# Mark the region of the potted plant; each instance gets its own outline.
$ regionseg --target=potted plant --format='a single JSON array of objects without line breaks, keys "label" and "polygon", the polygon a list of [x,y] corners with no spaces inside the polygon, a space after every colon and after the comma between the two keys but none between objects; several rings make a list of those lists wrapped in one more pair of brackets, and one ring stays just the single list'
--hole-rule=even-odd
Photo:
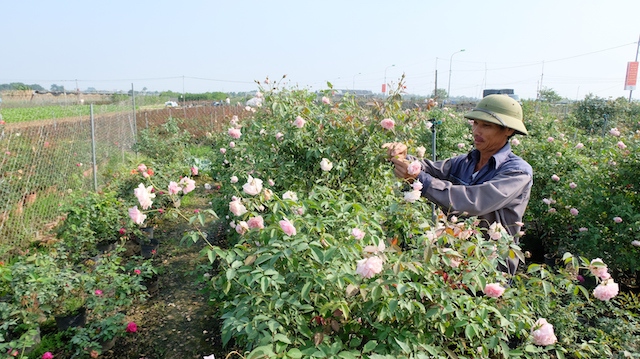
[{"label": "potted plant", "polygon": [[86,191],[87,192],[79,192],[70,204],[63,208],[66,217],[57,228],[57,236],[61,240],[57,247],[67,253],[76,264],[85,259],[114,249],[119,239],[123,234],[120,230],[126,221],[126,217],[123,213],[124,205],[116,196],[115,192],[104,192],[98,193]]},{"label": "potted plant", "polygon": [[52,311],[56,321],[59,330],[65,330],[71,327],[82,326],[86,323],[87,309],[85,305],[87,298],[87,290],[91,285],[92,278],[87,272],[66,266],[58,269],[57,273],[55,273],[57,284],[57,289],[56,294],[52,301]]},{"label": "potted plant", "polygon": [[139,183],[134,190],[134,195],[137,200],[132,200],[133,207],[128,208],[128,213],[131,220],[140,227],[134,232],[139,240],[143,257],[150,258],[156,253],[159,243],[157,239],[153,238],[153,228],[157,226],[170,211],[176,217],[181,215],[179,208],[181,201],[181,196],[195,190],[195,181],[187,177],[182,177],[176,181],[167,181],[166,189],[159,187],[152,181],[153,171],[143,164],[140,164],[137,168],[137,172],[141,173],[147,183]]}]

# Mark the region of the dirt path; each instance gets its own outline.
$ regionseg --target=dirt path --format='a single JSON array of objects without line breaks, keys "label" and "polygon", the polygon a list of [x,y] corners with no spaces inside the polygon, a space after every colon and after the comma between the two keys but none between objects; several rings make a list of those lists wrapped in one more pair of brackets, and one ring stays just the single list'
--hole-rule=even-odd
[{"label": "dirt path", "polygon": [[[206,284],[198,280],[201,276],[198,267],[209,262],[198,253],[205,245],[201,243],[190,246],[180,245],[179,241],[182,235],[180,230],[176,229],[172,232],[157,233],[156,237],[160,238],[161,242],[157,257],[152,259],[162,272],[159,277],[159,289],[157,294],[141,305],[134,308],[127,313],[128,320],[136,322],[139,330],[135,333],[129,333],[124,337],[117,340],[114,347],[99,357],[113,359],[131,358],[136,359],[166,359],[201,358],[213,354],[218,358],[224,358],[234,349],[222,348],[219,329],[219,323],[214,308],[210,305],[201,290]],[[235,354],[230,357],[239,358]]]}]

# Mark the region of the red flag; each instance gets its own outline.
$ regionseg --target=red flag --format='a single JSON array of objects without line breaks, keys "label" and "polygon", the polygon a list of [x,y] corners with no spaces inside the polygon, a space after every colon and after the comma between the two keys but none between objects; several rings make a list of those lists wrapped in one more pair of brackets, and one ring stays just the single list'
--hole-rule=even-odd
[{"label": "red flag", "polygon": [[638,67],[639,63],[637,62],[628,62],[627,70],[626,74],[624,91],[625,90],[634,90],[636,89],[636,85],[638,72]]}]

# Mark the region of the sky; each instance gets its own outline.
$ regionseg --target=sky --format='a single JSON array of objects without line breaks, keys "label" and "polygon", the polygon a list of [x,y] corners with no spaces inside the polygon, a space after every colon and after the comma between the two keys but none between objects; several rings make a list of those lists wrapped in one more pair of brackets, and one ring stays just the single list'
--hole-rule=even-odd
[{"label": "sky", "polygon": [[[512,88],[522,99],[536,98],[539,89],[550,89],[567,99],[582,99],[588,94],[604,98],[629,97],[630,91],[624,89],[627,62],[636,60],[640,35],[640,1],[544,0],[535,1],[469,0],[450,1],[412,0],[332,0],[316,1],[300,0],[120,1],[39,0],[19,1],[0,0],[0,84],[15,82],[41,85],[48,90],[53,83],[69,90],[93,88],[110,91],[147,90],[195,93],[254,91],[266,78],[282,87],[324,91],[330,82],[335,89],[357,89],[381,93],[384,82],[395,89],[402,80],[408,94],[429,96],[436,87],[447,90],[453,96],[481,97],[484,88]],[[640,99],[640,87],[630,95]]]}]

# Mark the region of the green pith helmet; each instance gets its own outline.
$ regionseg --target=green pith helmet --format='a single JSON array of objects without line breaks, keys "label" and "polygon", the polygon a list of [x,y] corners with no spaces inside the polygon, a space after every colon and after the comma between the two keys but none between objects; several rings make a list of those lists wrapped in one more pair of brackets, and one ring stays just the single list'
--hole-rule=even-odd
[{"label": "green pith helmet", "polygon": [[523,121],[523,114],[521,105],[517,101],[506,95],[498,94],[493,94],[485,97],[478,103],[474,109],[464,115],[465,118],[473,120],[479,120],[494,123],[509,128],[513,129],[520,134],[527,135],[528,133]]}]

